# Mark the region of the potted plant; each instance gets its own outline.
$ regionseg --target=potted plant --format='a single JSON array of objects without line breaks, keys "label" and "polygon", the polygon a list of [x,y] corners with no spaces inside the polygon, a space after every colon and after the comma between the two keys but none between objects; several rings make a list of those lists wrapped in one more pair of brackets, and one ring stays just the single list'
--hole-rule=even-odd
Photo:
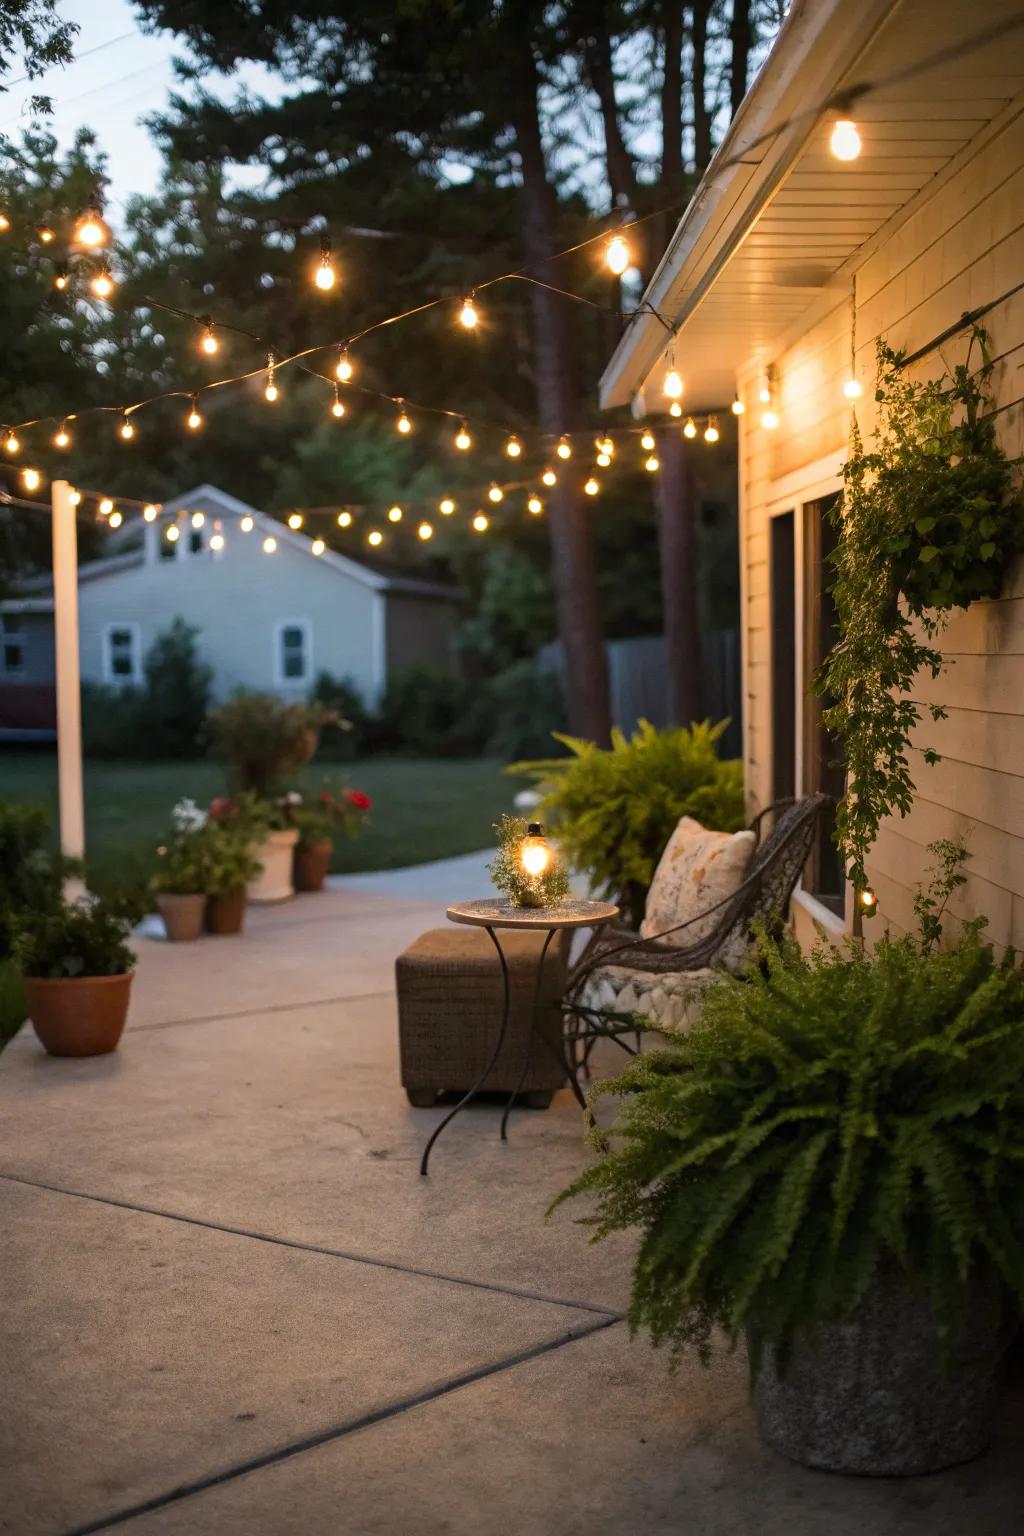
[{"label": "potted plant", "polygon": [[1019,1170],[1024,1153],[1024,974],[1011,955],[999,962],[974,921],[945,953],[935,948],[949,876],[918,897],[920,937],[882,937],[871,953],[857,941],[804,956],[793,941],[762,943],[762,965],[745,980],[726,977],[705,992],[701,1019],[688,1035],[637,1061],[603,1091],[624,1095],[622,1116],[602,1157],[566,1193],[596,1196],[595,1235],[637,1226],[642,1238],[634,1269],[630,1320],[675,1354],[694,1347],[706,1362],[719,1329],[732,1344],[745,1332],[761,1432],[771,1445],[803,1464],[844,1472],[894,1476],[932,1471],[980,1454],[989,1433],[1000,1356],[1024,1299],[1024,1211]]},{"label": "potted plant", "polygon": [[223,797],[213,800],[207,814],[205,885],[207,895],[205,925],[208,932],[219,936],[237,934],[243,928],[248,883],[261,875],[262,867],[253,850],[264,839],[266,823],[257,803],[245,804]]},{"label": "potted plant", "polygon": [[193,800],[185,798],[176,804],[172,812],[172,828],[167,843],[157,850],[161,862],[153,883],[157,908],[163,920],[167,939],[175,942],[196,940],[202,931],[207,889],[207,860],[206,813],[200,810]]},{"label": "potted plant", "polygon": [[127,942],[132,922],[108,904],[94,897],[72,902],[58,898],[54,903],[20,912],[15,919],[14,956],[24,979],[27,1010],[36,1033],[48,1053],[57,1056],[86,1056],[108,1053],[117,1048],[127,1017],[135,957]]},{"label": "potted plant", "polygon": [[304,800],[294,808],[293,819],[299,835],[295,853],[295,888],[301,892],[316,892],[321,890],[328,872],[335,838],[339,834],[351,839],[358,835],[372,802],[363,791],[346,788],[338,790],[326,785],[316,798]]}]

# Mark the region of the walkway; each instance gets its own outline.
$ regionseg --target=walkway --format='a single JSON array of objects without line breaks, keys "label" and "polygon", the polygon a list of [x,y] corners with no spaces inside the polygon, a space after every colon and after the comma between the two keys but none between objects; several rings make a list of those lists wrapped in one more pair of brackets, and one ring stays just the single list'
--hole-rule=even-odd
[{"label": "walkway", "polygon": [[761,1447],[751,1423],[742,1359],[726,1359],[709,1374],[689,1365],[676,1376],[624,1324],[630,1244],[589,1245],[567,1210],[545,1225],[544,1205],[584,1163],[577,1112],[565,1092],[548,1113],[516,1113],[508,1145],[498,1143],[496,1109],[485,1105],[456,1120],[436,1149],[429,1180],[418,1178],[417,1157],[438,1112],[410,1110],[398,1085],[392,969],[395,952],[441,914],[436,899],[481,891],[479,859],[440,869],[347,880],[329,893],[254,914],[244,937],[177,947],[144,937],[130,1027],[117,1055],[80,1062],[49,1060],[25,1030],[0,1059],[0,1531],[20,1536],[123,1530],[127,1536],[467,1536],[626,1536],[646,1532],[717,1536],[1002,1536],[1019,1525],[1021,1425],[1004,1426],[995,1454],[960,1471],[903,1484],[844,1480],[800,1471]]}]

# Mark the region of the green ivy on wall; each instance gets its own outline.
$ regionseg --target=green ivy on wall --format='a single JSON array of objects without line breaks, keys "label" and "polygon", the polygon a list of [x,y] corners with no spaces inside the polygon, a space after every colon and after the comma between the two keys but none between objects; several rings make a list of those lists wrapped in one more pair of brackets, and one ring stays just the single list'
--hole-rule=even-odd
[{"label": "green ivy on wall", "polygon": [[[937,677],[943,661],[935,643],[952,610],[998,594],[1008,564],[1024,546],[1024,528],[1016,473],[1017,465],[998,445],[988,387],[992,366],[985,332],[975,326],[965,363],[935,379],[917,382],[903,374],[904,355],[879,341],[876,398],[879,412],[873,451],[866,451],[855,421],[841,499],[831,515],[838,533],[832,589],[841,635],[814,682],[825,699],[824,723],[843,742],[848,792],[838,810],[836,837],[856,889],[866,888],[865,862],[885,816],[909,813],[913,799],[910,734],[926,714],[936,721],[946,714],[941,705],[925,704],[913,696],[914,681],[921,671]],[[926,746],[920,754],[932,764],[939,756]]]}]

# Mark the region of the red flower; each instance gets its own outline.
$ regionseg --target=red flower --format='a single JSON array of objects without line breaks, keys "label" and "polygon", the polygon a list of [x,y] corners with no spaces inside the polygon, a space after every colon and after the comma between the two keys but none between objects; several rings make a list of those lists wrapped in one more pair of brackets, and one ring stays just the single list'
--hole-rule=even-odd
[{"label": "red flower", "polygon": [[355,809],[361,811],[368,811],[371,807],[372,803],[370,797],[360,790],[347,790],[345,793],[349,804]]},{"label": "red flower", "polygon": [[237,803],[228,797],[217,797],[211,802],[208,812],[209,820],[220,821],[231,819],[239,814],[239,807]]},{"label": "red flower", "polygon": [[329,791],[325,790],[320,794],[320,802],[326,806],[333,806],[333,797]]}]

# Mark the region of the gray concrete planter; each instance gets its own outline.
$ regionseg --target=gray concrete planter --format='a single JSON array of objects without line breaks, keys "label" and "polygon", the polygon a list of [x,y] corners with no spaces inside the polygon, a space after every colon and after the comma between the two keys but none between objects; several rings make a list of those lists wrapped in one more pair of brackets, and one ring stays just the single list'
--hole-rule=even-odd
[{"label": "gray concrete planter", "polygon": [[876,1476],[906,1476],[933,1472],[975,1458],[986,1449],[990,1434],[1004,1342],[996,1289],[980,1287],[969,1321],[956,1345],[952,1366],[944,1366],[939,1354],[930,1305],[896,1276],[876,1285],[850,1323],[822,1328],[816,1349],[805,1343],[796,1346],[783,1378],[776,1372],[770,1349],[766,1351],[754,1394],[760,1433],[775,1450],[802,1465],[831,1471]]}]

